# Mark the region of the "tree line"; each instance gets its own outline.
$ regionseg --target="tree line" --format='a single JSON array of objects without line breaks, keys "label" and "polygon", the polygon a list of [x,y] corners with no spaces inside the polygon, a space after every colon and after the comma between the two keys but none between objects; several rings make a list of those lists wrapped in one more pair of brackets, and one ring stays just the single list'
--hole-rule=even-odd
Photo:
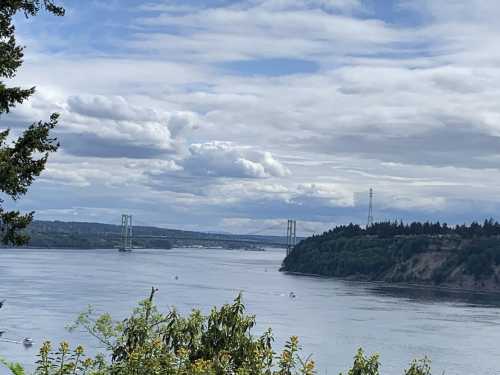
[{"label": "tree line", "polygon": [[[384,238],[388,238],[396,236],[427,235],[456,235],[465,238],[500,236],[500,223],[490,218],[481,223],[475,221],[468,225],[464,224],[452,226],[446,223],[434,222],[417,222],[405,223],[401,221],[389,221],[377,222],[364,228],[357,224],[340,225],[326,232],[319,236],[334,237],[351,237],[367,235],[376,236]],[[317,235],[312,237],[318,237]]]}]

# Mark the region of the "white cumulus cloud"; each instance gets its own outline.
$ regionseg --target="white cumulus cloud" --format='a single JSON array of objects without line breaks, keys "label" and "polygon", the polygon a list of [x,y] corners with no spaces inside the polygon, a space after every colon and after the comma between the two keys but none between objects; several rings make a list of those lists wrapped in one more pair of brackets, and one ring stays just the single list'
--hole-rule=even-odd
[{"label": "white cumulus cloud", "polygon": [[238,146],[229,142],[220,142],[214,141],[205,143],[193,144],[189,147],[189,156],[180,162],[185,170],[195,175],[201,175],[213,177],[254,178],[283,177],[289,175],[290,171],[269,152],[263,152],[247,147]]}]

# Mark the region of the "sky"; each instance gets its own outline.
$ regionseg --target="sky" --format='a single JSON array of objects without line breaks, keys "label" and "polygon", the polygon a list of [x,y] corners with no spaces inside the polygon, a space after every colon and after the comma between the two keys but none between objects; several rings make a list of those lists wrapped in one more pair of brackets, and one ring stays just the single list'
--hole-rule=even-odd
[{"label": "sky", "polygon": [[273,227],[267,234],[282,234],[288,218],[297,220],[298,235],[317,232],[348,222],[366,224],[369,187],[374,188],[374,220],[437,220],[454,224],[497,217],[500,207],[500,52],[498,48],[500,4],[497,0],[206,0],[85,0],[59,0],[68,12],[62,19],[45,14],[32,19],[15,18],[19,41],[26,46],[24,66],[11,84],[37,87],[37,95],[2,119],[2,127],[11,127],[15,135],[32,122],[48,118],[51,111],[62,114],[56,134],[62,146],[25,197],[6,206],[36,212],[36,219],[120,223],[121,213],[131,213],[138,224],[193,230],[247,233]]}]

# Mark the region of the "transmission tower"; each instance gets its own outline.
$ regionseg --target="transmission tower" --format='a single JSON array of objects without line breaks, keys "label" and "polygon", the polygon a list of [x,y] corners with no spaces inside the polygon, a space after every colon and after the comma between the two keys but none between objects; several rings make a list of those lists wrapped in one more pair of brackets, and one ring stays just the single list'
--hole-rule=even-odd
[{"label": "transmission tower", "polygon": [[296,244],[296,221],[294,220],[288,220],[287,225],[287,257],[291,252]]},{"label": "transmission tower", "polygon": [[122,214],[122,221],[121,242],[121,247],[118,249],[123,252],[132,251],[132,215],[124,214]]},{"label": "transmission tower", "polygon": [[371,187],[369,190],[369,205],[368,209],[367,228],[373,225],[373,190]]}]

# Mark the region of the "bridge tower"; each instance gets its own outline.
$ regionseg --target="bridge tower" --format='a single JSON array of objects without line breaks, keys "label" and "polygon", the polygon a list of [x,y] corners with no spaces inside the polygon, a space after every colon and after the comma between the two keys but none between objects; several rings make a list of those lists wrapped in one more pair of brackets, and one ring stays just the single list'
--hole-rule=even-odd
[{"label": "bridge tower", "polygon": [[369,190],[369,202],[368,213],[367,224],[366,228],[367,228],[373,225],[373,190],[371,187]]},{"label": "bridge tower", "polygon": [[296,244],[296,222],[295,220],[291,220],[289,219],[287,223],[287,257],[291,252]]},{"label": "bridge tower", "polygon": [[132,251],[132,215],[124,214],[122,214],[122,221],[121,242],[121,246],[118,250],[125,252]]}]

